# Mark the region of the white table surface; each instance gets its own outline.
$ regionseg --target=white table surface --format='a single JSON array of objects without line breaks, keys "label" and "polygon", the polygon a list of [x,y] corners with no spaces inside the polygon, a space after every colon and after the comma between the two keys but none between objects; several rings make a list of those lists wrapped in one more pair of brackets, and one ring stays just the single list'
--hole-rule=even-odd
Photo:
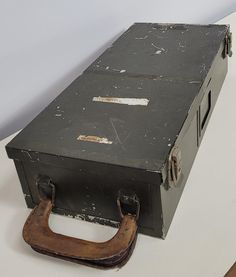
[{"label": "white table surface", "polygon": [[[38,254],[25,244],[21,235],[23,224],[30,211],[26,207],[18,178],[12,161],[7,158],[4,147],[11,137],[0,142],[0,276],[41,276],[68,276],[124,276],[189,277],[222,277],[236,259],[236,112],[236,93],[234,87],[236,80],[236,44],[233,43],[233,56],[229,61],[229,71],[194,164],[168,234],[165,240],[139,235],[134,253],[129,261],[122,269],[103,271],[63,261]],[[115,233],[115,229],[68,218],[56,215],[52,215],[50,219],[50,226],[54,231],[86,239],[101,241],[109,238]],[[236,14],[232,14],[219,22],[230,24],[232,32],[236,35]]]}]

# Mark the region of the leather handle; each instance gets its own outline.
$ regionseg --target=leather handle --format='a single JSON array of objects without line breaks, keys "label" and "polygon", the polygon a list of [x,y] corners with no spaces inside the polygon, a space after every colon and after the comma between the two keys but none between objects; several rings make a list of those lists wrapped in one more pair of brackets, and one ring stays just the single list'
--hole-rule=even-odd
[{"label": "leather handle", "polygon": [[23,238],[34,250],[40,253],[83,264],[95,267],[105,268],[109,268],[117,266],[121,266],[126,263],[131,254],[135,244],[137,233],[137,220],[136,216],[128,214],[126,215],[122,215],[121,223],[118,232],[109,240],[105,242],[95,242],[84,240],[55,233],[49,227],[48,221],[53,205],[52,199],[42,198],[38,206],[36,206],[29,216],[23,228]]},{"label": "leather handle", "polygon": [[224,277],[235,277],[236,275],[236,261],[231,268],[229,270]]}]

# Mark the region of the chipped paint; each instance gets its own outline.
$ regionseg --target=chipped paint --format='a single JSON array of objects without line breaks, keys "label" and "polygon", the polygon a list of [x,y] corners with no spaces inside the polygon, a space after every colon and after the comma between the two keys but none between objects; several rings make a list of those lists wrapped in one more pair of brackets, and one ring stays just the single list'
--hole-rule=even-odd
[{"label": "chipped paint", "polygon": [[157,49],[154,54],[163,54],[161,53],[166,51],[165,50],[163,47],[159,47],[153,43],[151,43],[152,46]]},{"label": "chipped paint", "polygon": [[190,84],[195,84],[196,83],[197,84],[202,82],[200,81],[193,81],[195,80],[187,82]]},{"label": "chipped paint", "polygon": [[106,144],[112,144],[112,141],[109,141],[107,138],[95,136],[87,135],[81,135],[76,139],[81,141],[92,142]]},{"label": "chipped paint", "polygon": [[206,70],[206,65],[204,63],[199,67],[201,68],[200,73],[207,71]]},{"label": "chipped paint", "polygon": [[149,99],[143,98],[126,98],[108,97],[103,97],[99,96],[97,97],[93,97],[93,101],[96,102],[113,103],[119,104],[134,105],[147,106],[149,102]]},{"label": "chipped paint", "polygon": [[87,221],[98,224],[111,226],[112,227],[119,227],[119,222],[113,220],[101,218],[102,217],[95,216],[84,214],[77,214],[73,217],[76,219],[80,219],[86,221]]},{"label": "chipped paint", "polygon": [[25,153],[30,159],[31,161],[33,159],[30,153],[26,150],[23,150],[22,148],[21,153]]},{"label": "chipped paint", "polygon": [[137,37],[134,39],[139,40],[143,40],[149,37],[146,35],[143,37]]},{"label": "chipped paint", "polygon": [[153,43],[150,44],[154,47],[154,48],[159,49],[163,51],[166,50],[164,48],[160,47],[159,47]]},{"label": "chipped paint", "polygon": [[157,54],[161,54],[163,52],[160,50],[158,50],[154,53]]}]

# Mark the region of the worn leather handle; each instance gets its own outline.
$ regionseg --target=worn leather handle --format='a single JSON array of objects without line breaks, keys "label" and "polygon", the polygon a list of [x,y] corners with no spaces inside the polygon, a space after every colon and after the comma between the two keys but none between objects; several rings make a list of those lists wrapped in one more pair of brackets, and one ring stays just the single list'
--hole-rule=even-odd
[{"label": "worn leather handle", "polygon": [[236,275],[236,261],[231,268],[229,270],[224,277],[235,277]]},{"label": "worn leather handle", "polygon": [[121,266],[126,263],[131,254],[135,244],[137,233],[137,227],[136,216],[128,214],[126,215],[122,215],[121,223],[118,232],[109,240],[105,242],[93,242],[59,234],[52,231],[49,226],[48,221],[53,205],[52,199],[45,198],[40,201],[39,206],[36,206],[29,216],[23,228],[23,238],[33,249],[40,253],[83,264],[95,267],[105,268],[109,268],[117,266]]}]

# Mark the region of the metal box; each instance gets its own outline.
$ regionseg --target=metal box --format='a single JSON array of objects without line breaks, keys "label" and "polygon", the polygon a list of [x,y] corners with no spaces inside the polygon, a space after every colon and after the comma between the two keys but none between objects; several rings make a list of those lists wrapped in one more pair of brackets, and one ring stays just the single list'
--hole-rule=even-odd
[{"label": "metal box", "polygon": [[56,194],[54,212],[110,226],[118,226],[119,216],[116,200],[119,193],[128,191],[136,194],[140,203],[139,232],[149,235],[164,238],[167,233],[199,146],[226,75],[228,55],[231,55],[231,34],[227,25],[198,25],[135,23],[124,33],[68,87],[6,146],[8,156],[14,160],[28,208],[33,208],[39,201],[37,181],[40,176],[48,176],[56,186]]}]

